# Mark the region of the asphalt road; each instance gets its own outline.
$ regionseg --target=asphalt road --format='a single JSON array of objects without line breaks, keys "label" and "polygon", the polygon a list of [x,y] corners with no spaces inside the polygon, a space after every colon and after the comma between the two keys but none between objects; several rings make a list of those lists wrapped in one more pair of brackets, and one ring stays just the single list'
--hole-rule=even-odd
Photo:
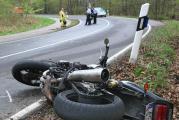
[{"label": "asphalt road", "polygon": [[[55,61],[61,60],[78,61],[88,64],[94,63],[98,63],[98,60],[101,53],[100,50],[104,48],[103,40],[108,37],[110,41],[110,47],[109,56],[110,56],[119,51],[132,42],[134,37],[137,21],[132,19],[115,17],[99,18],[97,25],[85,26],[85,16],[74,16],[72,17],[80,20],[80,22],[77,26],[61,31],[30,38],[19,40],[14,40],[11,42],[4,43],[0,43],[0,120],[10,116],[30,104],[38,100],[42,96],[40,90],[37,88],[27,86],[20,83],[14,80],[11,74],[11,69],[13,65],[17,62],[25,59],[44,60],[51,59]],[[9,102],[8,92],[12,98],[12,102]]]}]

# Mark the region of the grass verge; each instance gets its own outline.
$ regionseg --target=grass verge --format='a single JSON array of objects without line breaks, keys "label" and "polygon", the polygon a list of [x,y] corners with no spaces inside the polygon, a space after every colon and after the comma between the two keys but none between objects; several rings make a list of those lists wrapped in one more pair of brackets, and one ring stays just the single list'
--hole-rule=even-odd
[{"label": "grass verge", "polygon": [[150,91],[152,91],[156,93],[160,96],[167,100],[172,102],[174,105],[174,111],[173,120],[178,120],[179,118],[179,94],[178,96],[179,90],[179,21],[164,21],[165,25],[161,27],[154,29],[149,35],[146,40],[142,43],[137,63],[136,65],[131,65],[133,64],[128,63],[129,59],[129,56],[127,56],[121,61],[111,66],[110,67],[112,75],[113,73],[113,78],[121,80],[130,80],[135,82],[143,87],[146,82],[148,82],[150,87]]},{"label": "grass verge", "polygon": [[70,23],[69,24],[68,23],[66,27],[62,27],[54,29],[53,33],[54,32],[55,32],[63,30],[70,28],[79,24],[79,20],[75,19],[69,19]]},{"label": "grass verge", "polygon": [[177,41],[173,41],[178,34],[179,36],[179,22],[177,21],[165,21],[166,25],[164,27],[158,28],[151,33],[147,39],[149,39],[145,42],[144,42],[141,48],[138,65],[135,67],[134,72],[135,77],[136,77],[141,80],[138,82],[143,85],[143,83],[148,82],[150,85],[151,90],[155,91],[158,88],[162,88],[167,86],[170,68],[172,64],[175,59],[176,53],[174,48],[173,45]]},{"label": "grass verge", "polygon": [[71,22],[70,25],[64,28],[61,29],[66,29],[77,25],[78,23],[79,25],[79,20],[75,19],[70,19]]},{"label": "grass verge", "polygon": [[[28,16],[26,17],[15,17],[14,20],[11,16],[11,18],[5,18],[4,20],[0,21],[1,25],[0,23],[0,36],[5,35],[13,34],[21,32],[23,32],[31,30],[40,28],[46,26],[50,25],[54,23],[55,23],[55,21],[51,19],[42,17],[38,17]],[[12,20],[7,20],[10,19]]]},{"label": "grass verge", "polygon": [[[178,41],[174,40],[179,34],[179,22],[177,21],[165,21],[165,26],[156,29],[150,33],[150,34],[147,38],[142,44],[142,45],[140,49],[140,53],[137,64],[135,65],[131,65],[128,62],[128,56],[121,61],[124,65],[123,65],[126,70],[127,68],[129,72],[125,71],[126,72],[130,74],[128,75],[121,73],[124,72],[118,69],[120,69],[120,65],[116,64],[112,66],[112,71],[111,71],[115,78],[120,79],[126,79],[133,80],[137,82],[141,85],[146,82],[149,82],[151,91],[155,91],[158,87],[165,87],[167,84],[168,75],[170,70],[170,68],[174,61],[176,57],[175,47],[173,47],[178,45],[174,44]],[[129,65],[125,65],[127,64],[129,64]]]}]

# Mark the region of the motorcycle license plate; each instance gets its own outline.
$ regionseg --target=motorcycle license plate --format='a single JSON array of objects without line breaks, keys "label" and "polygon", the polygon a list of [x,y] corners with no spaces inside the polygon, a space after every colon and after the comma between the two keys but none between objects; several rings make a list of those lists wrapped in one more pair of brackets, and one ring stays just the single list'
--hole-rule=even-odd
[{"label": "motorcycle license plate", "polygon": [[152,120],[153,111],[154,107],[154,103],[150,103],[146,106],[145,115],[145,119],[143,120]]}]

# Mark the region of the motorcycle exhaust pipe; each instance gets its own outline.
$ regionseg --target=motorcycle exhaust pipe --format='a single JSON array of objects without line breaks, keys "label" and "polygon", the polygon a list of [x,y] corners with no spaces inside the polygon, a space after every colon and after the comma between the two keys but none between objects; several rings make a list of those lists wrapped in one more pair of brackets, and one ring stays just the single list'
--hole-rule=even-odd
[{"label": "motorcycle exhaust pipe", "polygon": [[97,68],[95,69],[81,70],[75,71],[69,74],[68,76],[68,80],[75,81],[79,81],[94,82],[98,82],[107,81],[109,78],[109,71],[106,69],[101,68]]}]

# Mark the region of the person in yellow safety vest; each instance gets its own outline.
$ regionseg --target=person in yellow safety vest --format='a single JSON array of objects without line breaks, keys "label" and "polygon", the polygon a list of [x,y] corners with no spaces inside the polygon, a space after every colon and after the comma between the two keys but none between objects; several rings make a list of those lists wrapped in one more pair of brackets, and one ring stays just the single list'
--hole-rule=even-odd
[{"label": "person in yellow safety vest", "polygon": [[62,8],[59,13],[60,21],[61,28],[62,27],[66,27],[67,21],[67,19],[66,21],[67,17],[65,13],[63,8]]}]

